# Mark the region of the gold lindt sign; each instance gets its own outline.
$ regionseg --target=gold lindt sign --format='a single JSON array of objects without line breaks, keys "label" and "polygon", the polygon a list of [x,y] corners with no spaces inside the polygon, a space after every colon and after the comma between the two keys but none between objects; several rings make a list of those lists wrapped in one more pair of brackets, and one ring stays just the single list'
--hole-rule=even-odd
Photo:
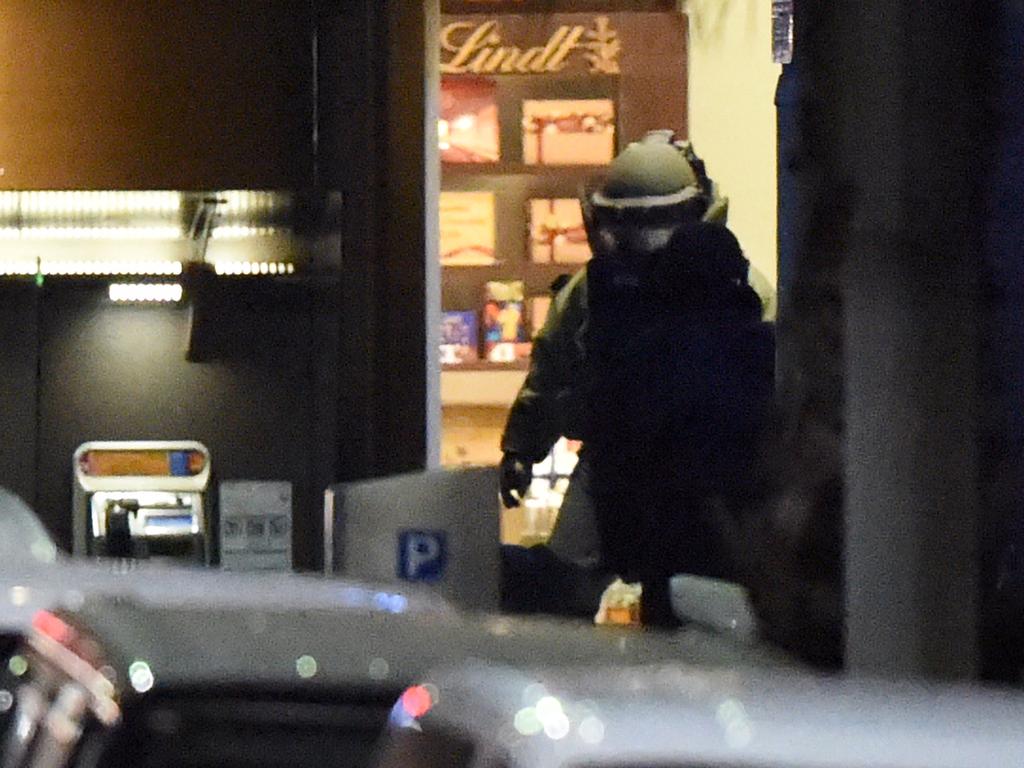
[{"label": "gold lindt sign", "polygon": [[503,45],[499,21],[492,19],[481,22],[457,20],[442,27],[440,42],[442,54],[441,69],[442,74],[542,74],[559,72],[565,68],[571,56],[578,53],[586,60],[591,74],[619,74],[618,58],[621,48],[617,32],[612,28],[608,16],[598,16],[589,28],[582,25],[560,25],[544,44],[526,48]]}]

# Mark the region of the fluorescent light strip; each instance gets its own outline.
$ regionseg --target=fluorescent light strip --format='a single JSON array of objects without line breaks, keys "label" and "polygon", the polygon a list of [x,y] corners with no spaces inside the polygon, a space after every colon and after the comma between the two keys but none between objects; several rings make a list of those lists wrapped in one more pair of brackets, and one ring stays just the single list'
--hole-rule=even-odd
[{"label": "fluorescent light strip", "polygon": [[211,238],[218,239],[239,239],[251,237],[260,237],[273,235],[277,233],[277,229],[270,227],[254,227],[238,225],[224,225],[214,227],[211,231]]},{"label": "fluorescent light strip", "polygon": [[96,275],[180,275],[182,271],[182,262],[114,262],[92,261],[60,262],[43,260],[41,272],[45,275],[68,275],[73,276]]},{"label": "fluorescent light strip", "polygon": [[[20,239],[76,239],[99,240],[177,240],[183,236],[180,228],[171,226],[133,227],[72,227],[52,226],[30,227],[12,230],[19,233]],[[4,238],[10,237],[5,233]]]},{"label": "fluorescent light strip", "polygon": [[19,204],[19,192],[0,192],[0,215],[5,216],[13,215],[17,212]]},{"label": "fluorescent light strip", "polygon": [[0,263],[0,275],[7,276],[28,276],[36,274],[36,266],[28,261],[20,263],[4,264]]},{"label": "fluorescent light strip", "polygon": [[227,190],[220,192],[217,196],[226,202],[219,208],[220,212],[227,216],[247,214],[254,211],[272,211],[275,207],[275,196],[271,193],[265,191],[245,190]]},{"label": "fluorescent light strip", "polygon": [[293,274],[295,270],[295,265],[290,263],[274,262],[223,262],[219,261],[214,263],[216,273],[220,275],[276,275]]},{"label": "fluorescent light strip", "polygon": [[155,302],[172,303],[181,301],[183,291],[181,284],[126,284],[112,283],[109,287],[109,299],[116,302]]},{"label": "fluorescent light strip", "polygon": [[[11,194],[19,196],[14,210],[19,207],[24,215],[140,213],[159,213],[172,214],[181,210],[181,197],[179,193],[166,191],[29,191]],[[9,201],[4,199],[0,210],[8,210]]]}]

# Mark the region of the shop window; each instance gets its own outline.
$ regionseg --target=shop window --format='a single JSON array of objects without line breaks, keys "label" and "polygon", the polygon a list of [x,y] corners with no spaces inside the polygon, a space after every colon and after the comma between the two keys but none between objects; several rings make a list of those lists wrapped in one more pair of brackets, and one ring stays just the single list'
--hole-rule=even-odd
[{"label": "shop window", "polygon": [[[653,2],[580,6],[584,11],[561,11],[570,4],[528,0],[514,9],[507,3],[446,3],[441,25],[441,93],[439,139],[441,144],[442,380],[442,462],[447,465],[496,464],[501,458],[500,439],[509,407],[526,375],[532,340],[542,326],[552,302],[554,288],[582,268],[590,257],[578,194],[627,143],[653,128],[671,128],[686,135],[686,23],[674,4]],[[511,543],[542,542],[553,525],[578,445],[562,440],[535,469],[536,480],[524,505],[502,515],[502,540]],[[609,10],[628,6],[638,12]]]}]

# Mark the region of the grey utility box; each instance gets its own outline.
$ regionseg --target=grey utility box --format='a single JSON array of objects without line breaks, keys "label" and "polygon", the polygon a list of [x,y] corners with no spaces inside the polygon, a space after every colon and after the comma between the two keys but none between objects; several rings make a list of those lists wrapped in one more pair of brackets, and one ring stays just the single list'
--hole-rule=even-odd
[{"label": "grey utility box", "polygon": [[223,569],[237,571],[292,571],[292,484],[286,481],[225,480],[219,484],[220,562]]},{"label": "grey utility box", "polygon": [[456,605],[470,609],[495,610],[499,605],[500,549],[500,509],[497,470],[494,466],[424,471],[332,486],[325,491],[325,571],[330,574],[384,583],[411,582],[427,586]]}]

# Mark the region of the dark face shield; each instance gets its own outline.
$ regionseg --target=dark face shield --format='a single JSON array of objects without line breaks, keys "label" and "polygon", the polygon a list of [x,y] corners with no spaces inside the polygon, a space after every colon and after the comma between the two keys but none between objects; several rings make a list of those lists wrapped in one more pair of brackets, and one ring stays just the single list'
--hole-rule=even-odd
[{"label": "dark face shield", "polygon": [[634,198],[608,198],[599,191],[586,191],[581,195],[585,224],[594,256],[609,255],[624,257],[653,253],[665,247],[675,230],[686,223],[700,221],[708,206],[707,198],[694,186],[671,195]]},{"label": "dark face shield", "polygon": [[666,246],[677,226],[668,224],[657,227],[645,227],[632,224],[615,223],[605,226],[599,226],[593,231],[591,246],[595,254],[612,254],[620,256],[652,254]]}]

